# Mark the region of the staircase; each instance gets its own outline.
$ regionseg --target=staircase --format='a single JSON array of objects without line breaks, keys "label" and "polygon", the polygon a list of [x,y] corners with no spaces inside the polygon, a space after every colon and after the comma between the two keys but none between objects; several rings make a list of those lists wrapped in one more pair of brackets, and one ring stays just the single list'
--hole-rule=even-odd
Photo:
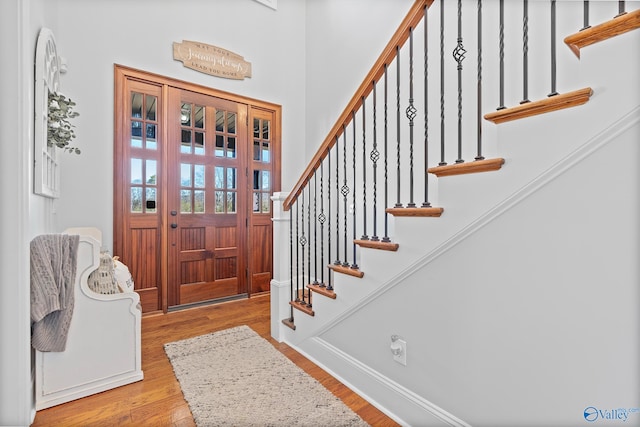
[{"label": "staircase", "polygon": [[[640,90],[638,62],[640,2],[462,2],[417,0],[290,193],[274,195],[274,279],[272,283],[272,336],[296,348],[403,425],[576,425],[590,421],[587,408],[639,408],[638,357],[638,323],[639,186]],[[406,341],[405,364],[394,361],[397,340]]]}]

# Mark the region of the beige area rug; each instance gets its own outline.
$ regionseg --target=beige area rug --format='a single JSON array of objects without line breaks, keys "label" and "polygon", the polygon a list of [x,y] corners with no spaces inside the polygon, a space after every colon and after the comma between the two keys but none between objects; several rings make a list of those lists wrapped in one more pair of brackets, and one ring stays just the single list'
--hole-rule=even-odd
[{"label": "beige area rug", "polygon": [[301,369],[250,328],[244,325],[238,327],[166,344],[165,349],[197,425],[201,427],[225,426],[287,426],[312,426],[316,427],[351,426],[367,426],[368,424],[316,380]]}]

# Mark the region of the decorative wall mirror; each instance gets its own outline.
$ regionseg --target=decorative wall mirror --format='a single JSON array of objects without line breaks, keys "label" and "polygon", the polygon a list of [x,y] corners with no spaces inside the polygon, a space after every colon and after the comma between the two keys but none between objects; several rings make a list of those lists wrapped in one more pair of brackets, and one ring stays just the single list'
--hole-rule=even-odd
[{"label": "decorative wall mirror", "polygon": [[55,198],[60,197],[60,174],[57,156],[56,147],[48,145],[48,127],[49,93],[59,92],[60,62],[57,52],[55,40],[52,31],[42,27],[37,40],[35,62],[35,124],[34,135],[35,139],[34,148],[34,193],[48,197]]}]

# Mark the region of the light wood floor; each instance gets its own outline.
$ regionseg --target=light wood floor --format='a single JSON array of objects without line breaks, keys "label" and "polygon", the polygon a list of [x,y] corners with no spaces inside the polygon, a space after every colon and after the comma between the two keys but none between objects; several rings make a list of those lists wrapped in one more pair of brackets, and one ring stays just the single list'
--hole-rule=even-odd
[{"label": "light wood floor", "polygon": [[245,324],[267,339],[279,350],[295,363],[315,378],[372,426],[399,426],[396,423],[337,380],[285,344],[278,343],[270,337],[270,300],[267,294],[241,300],[157,315],[144,316],[142,322],[142,364],[144,380],[91,396],[37,412],[33,426],[118,426],[122,425],[143,426],[195,426],[193,419],[163,348],[165,343]]}]

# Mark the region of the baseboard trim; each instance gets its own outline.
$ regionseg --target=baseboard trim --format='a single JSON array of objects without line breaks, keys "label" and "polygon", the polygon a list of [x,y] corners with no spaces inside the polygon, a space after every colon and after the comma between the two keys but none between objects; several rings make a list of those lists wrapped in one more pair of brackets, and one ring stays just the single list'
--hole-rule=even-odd
[{"label": "baseboard trim", "polygon": [[[461,427],[471,427],[467,423],[368,366],[319,337],[313,337],[300,344],[312,347],[312,352],[308,351],[301,347],[287,343],[298,352],[330,374],[393,420],[404,426],[412,425],[407,419],[418,419],[424,422],[431,417],[439,425],[443,422],[450,426]],[[377,390],[376,395],[393,396],[394,401],[393,408],[403,408],[403,418],[388,408],[389,404],[384,404],[371,393],[362,392],[362,387],[356,384],[367,385],[366,389],[371,389],[370,384]],[[348,372],[349,378],[324,363],[321,359],[332,359],[339,366],[344,366]],[[318,358],[310,353],[318,351]]]}]

